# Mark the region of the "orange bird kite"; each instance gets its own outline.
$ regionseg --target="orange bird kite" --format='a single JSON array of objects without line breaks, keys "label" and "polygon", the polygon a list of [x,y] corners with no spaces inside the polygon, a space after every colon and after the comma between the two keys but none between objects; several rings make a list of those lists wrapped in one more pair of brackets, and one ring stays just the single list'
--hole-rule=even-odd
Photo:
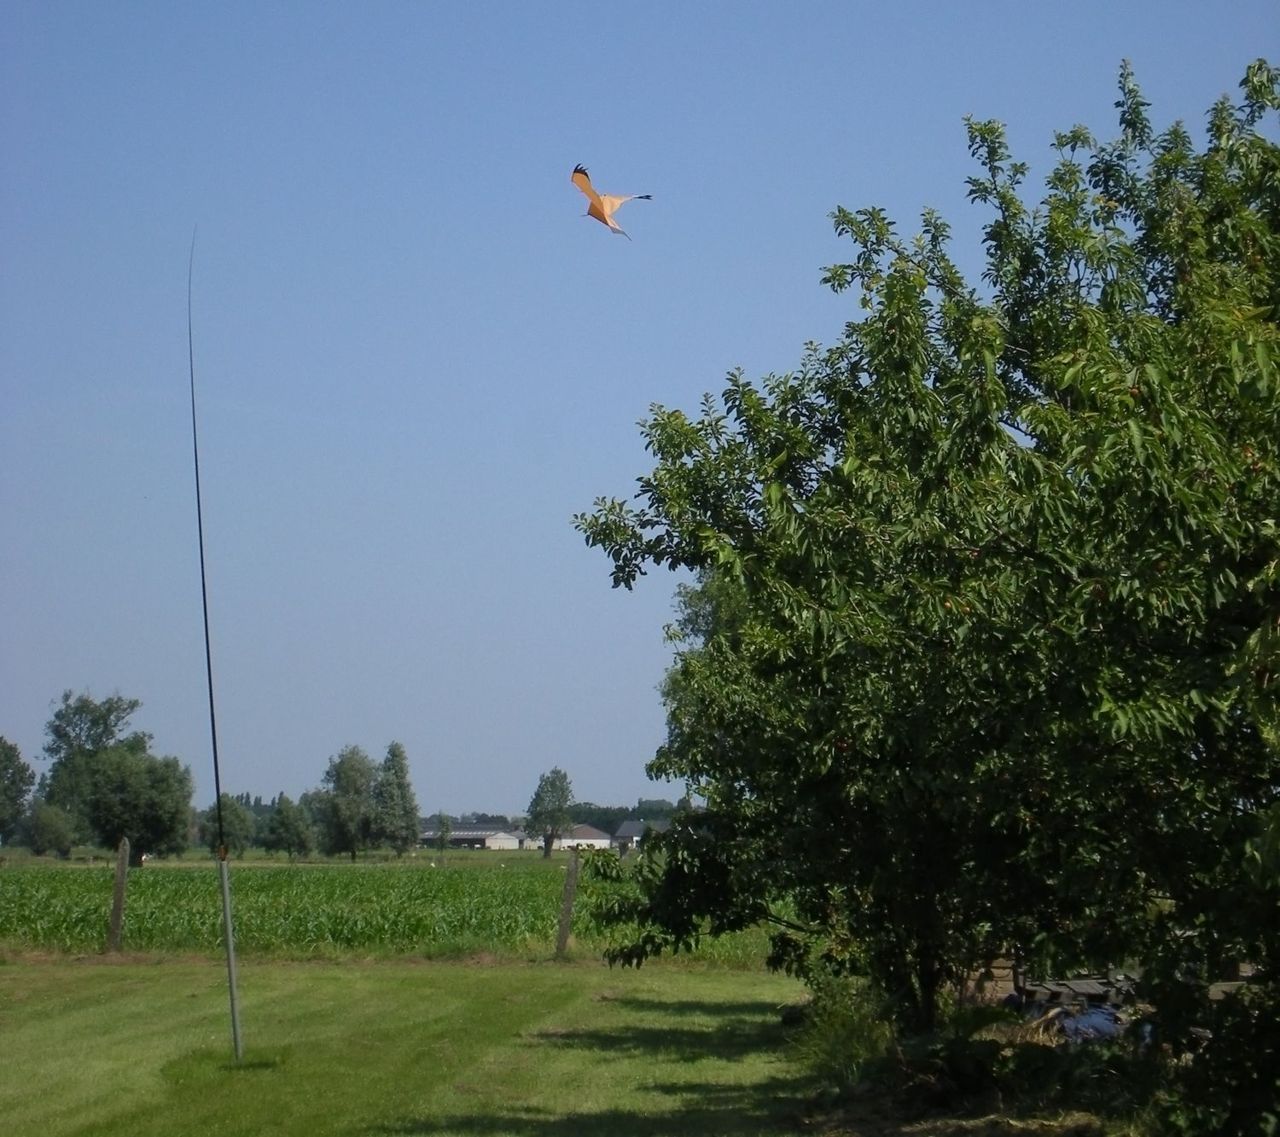
[{"label": "orange bird kite", "polygon": [[634,199],[651,200],[652,194],[618,196],[598,194],[592,185],[587,170],[581,165],[576,165],[570,179],[589,200],[587,215],[602,223],[614,233],[629,237],[618,225],[613,216],[624,203]]}]

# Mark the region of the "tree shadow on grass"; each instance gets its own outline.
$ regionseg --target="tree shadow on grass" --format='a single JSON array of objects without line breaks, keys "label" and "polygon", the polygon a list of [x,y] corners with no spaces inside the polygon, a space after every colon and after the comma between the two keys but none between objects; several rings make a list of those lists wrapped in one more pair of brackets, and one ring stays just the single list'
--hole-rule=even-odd
[{"label": "tree shadow on grass", "polygon": [[748,1000],[729,1002],[698,1000],[665,1000],[657,998],[627,995],[605,995],[600,1001],[618,1007],[648,1015],[677,1017],[693,1015],[700,1016],[732,1016],[776,1019],[783,1004],[767,1000]]},{"label": "tree shadow on grass", "polygon": [[[572,1085],[564,1086],[564,1111],[514,1103],[495,1103],[474,1114],[428,1115],[394,1120],[373,1131],[391,1137],[413,1137],[430,1134],[454,1134],[466,1137],[671,1137],[699,1135],[736,1137],[796,1131],[802,1123],[813,1088],[808,1079],[800,1075],[765,1077],[748,1084],[672,1078],[647,1086],[648,1101],[634,1109],[574,1110]],[[643,1021],[583,1029],[545,1030],[526,1036],[529,1047],[571,1048],[637,1063],[650,1060],[655,1072],[708,1059],[729,1065],[750,1055],[778,1053],[785,1036],[774,1005],[767,1002],[723,1003],[624,998],[610,1001],[644,1015]]]},{"label": "tree shadow on grass", "polygon": [[783,1027],[776,1023],[763,1023],[754,1017],[729,1015],[720,1019],[712,1026],[689,1026],[652,1024],[601,1029],[552,1029],[536,1032],[530,1037],[538,1043],[550,1046],[575,1048],[597,1053],[634,1056],[648,1054],[668,1060],[690,1062],[707,1059],[732,1060],[777,1049],[784,1039]]},{"label": "tree shadow on grass", "polygon": [[482,1115],[445,1115],[394,1122],[372,1131],[390,1137],[553,1137],[768,1137],[807,1133],[846,1137],[1102,1137],[1105,1130],[1098,1118],[1080,1112],[1041,1121],[1027,1121],[1006,1115],[901,1117],[875,1103],[824,1113],[811,1111],[807,1100],[787,1096],[793,1085],[784,1081],[778,1087],[780,1096],[768,1100],[771,1082],[747,1089],[714,1085],[701,1103],[642,1113],[618,1109],[584,1113],[513,1106]]},{"label": "tree shadow on grass", "polygon": [[633,1110],[609,1109],[593,1112],[557,1111],[512,1105],[481,1114],[413,1118],[388,1124],[375,1131],[393,1137],[415,1137],[432,1134],[454,1134],[464,1137],[630,1137],[757,1137],[761,1134],[795,1132],[803,1122],[803,1101],[794,1096],[794,1085],[784,1080],[743,1087],[712,1085],[699,1095],[700,1086],[680,1086],[681,1095],[699,1097],[698,1101],[639,1112]]}]

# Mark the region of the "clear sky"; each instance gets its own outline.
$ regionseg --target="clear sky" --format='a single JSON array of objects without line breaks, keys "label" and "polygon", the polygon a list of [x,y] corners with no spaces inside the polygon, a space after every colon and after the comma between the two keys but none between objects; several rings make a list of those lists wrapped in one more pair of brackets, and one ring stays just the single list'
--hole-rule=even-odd
[{"label": "clear sky", "polygon": [[[565,767],[580,799],[622,804],[683,789],[647,781],[642,768],[664,736],[658,685],[671,654],[663,639],[675,578],[661,572],[630,593],[611,590],[607,558],[585,546],[569,520],[600,495],[627,496],[650,466],[635,425],[653,402],[690,409],[735,366],[756,377],[796,366],[805,340],[834,341],[854,306],[819,287],[820,268],[846,256],[827,219],[834,206],[882,205],[910,233],[925,205],[953,221],[957,260],[975,271],[982,212],[964,202],[965,114],[1004,120],[1036,186],[1052,162],[1051,132],[1082,122],[1111,138],[1119,61],[1131,58],[1158,126],[1182,117],[1200,137],[1204,113],[1258,55],[1280,58],[1275,2],[659,3],[616,5],[485,3],[8,3],[0,12],[0,725],[37,770],[52,702],[66,689],[142,699],[134,724],[194,769],[199,806],[212,802],[187,377],[187,249],[196,224],[195,347],[215,678],[224,790],[293,795],[318,784],[329,757],[354,742],[378,759],[393,738],[406,744],[421,809],[522,811],[543,770]],[[581,162],[604,192],[654,194],[620,213],[630,243],[589,220],[568,175]]]}]

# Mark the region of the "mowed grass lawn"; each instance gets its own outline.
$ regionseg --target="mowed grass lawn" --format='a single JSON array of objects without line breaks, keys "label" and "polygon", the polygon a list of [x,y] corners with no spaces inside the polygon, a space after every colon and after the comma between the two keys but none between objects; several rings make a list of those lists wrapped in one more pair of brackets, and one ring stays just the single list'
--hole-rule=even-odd
[{"label": "mowed grass lawn", "polygon": [[778,1008],[803,997],[798,982],[766,973],[661,964],[636,971],[610,970],[597,962],[425,961],[387,960],[354,962],[251,960],[242,963],[239,986],[246,1056],[239,1065],[232,1058],[225,968],[216,960],[9,956],[0,963],[0,1122],[5,1133],[46,1137],[322,1134],[488,1137],[654,1137],[683,1134],[747,1136],[801,1131],[808,1086],[787,1060]]}]

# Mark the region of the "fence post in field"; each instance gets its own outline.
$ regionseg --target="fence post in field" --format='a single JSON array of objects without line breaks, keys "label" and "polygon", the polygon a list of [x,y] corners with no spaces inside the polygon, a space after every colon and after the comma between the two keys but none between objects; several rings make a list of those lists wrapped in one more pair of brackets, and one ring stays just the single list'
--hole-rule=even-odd
[{"label": "fence post in field", "polygon": [[122,944],[122,929],[129,858],[130,845],[127,837],[122,837],[117,852],[113,902],[110,917],[107,946],[108,952],[120,952]]},{"label": "fence post in field", "polygon": [[575,846],[571,852],[571,856],[566,872],[562,904],[560,914],[556,950],[556,959],[565,958],[570,937],[573,911],[579,873],[580,850]]}]

